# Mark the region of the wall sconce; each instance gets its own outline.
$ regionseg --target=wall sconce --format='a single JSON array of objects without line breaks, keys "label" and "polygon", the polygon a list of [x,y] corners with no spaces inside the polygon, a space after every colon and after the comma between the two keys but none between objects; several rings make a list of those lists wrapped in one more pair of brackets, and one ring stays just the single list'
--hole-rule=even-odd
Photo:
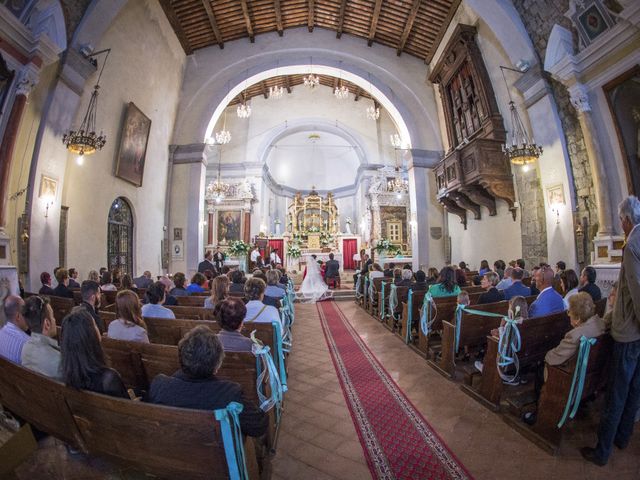
[{"label": "wall sconce", "polygon": [[47,218],[48,218],[48,212],[49,208],[53,205],[54,201],[54,198],[49,196],[48,197],[44,197],[43,199],[45,203],[45,213],[44,217]]},{"label": "wall sconce", "polygon": [[43,174],[41,178],[39,194],[39,198],[45,203],[45,213],[44,217],[48,219],[48,210],[53,204],[55,200],[57,192],[57,187],[58,183],[57,179],[51,177]]},{"label": "wall sconce", "polygon": [[560,211],[565,205],[564,189],[562,184],[558,184],[549,187],[546,189],[547,199],[552,212],[556,214],[556,224],[560,224]]}]

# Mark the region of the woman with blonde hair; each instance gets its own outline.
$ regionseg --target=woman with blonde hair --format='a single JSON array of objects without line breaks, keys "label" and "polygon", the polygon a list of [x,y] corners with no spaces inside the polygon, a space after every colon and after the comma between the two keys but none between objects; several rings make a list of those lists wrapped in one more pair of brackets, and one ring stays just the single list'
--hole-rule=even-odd
[{"label": "woman with blonde hair", "polygon": [[206,308],[213,308],[228,297],[229,293],[229,285],[230,283],[228,277],[225,275],[216,276],[212,281],[211,295],[205,299],[204,306]]},{"label": "woman with blonde hair", "polygon": [[110,338],[129,341],[133,341],[145,343],[150,343],[147,334],[147,328],[142,316],[140,302],[137,294],[129,290],[121,290],[116,297],[116,305],[118,318],[109,324],[107,336]]},{"label": "woman with blonde hair", "polygon": [[91,270],[88,274],[87,280],[97,282],[95,283],[100,283],[100,277],[99,273],[95,270]]}]

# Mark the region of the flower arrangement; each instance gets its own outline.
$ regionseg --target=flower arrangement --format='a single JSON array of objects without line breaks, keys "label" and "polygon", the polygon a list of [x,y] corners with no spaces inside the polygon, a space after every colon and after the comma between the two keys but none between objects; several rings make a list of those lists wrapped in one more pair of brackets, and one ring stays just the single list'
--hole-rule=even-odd
[{"label": "flower arrangement", "polygon": [[239,257],[247,255],[249,251],[250,245],[240,240],[235,241],[231,241],[228,251],[231,256]]},{"label": "flower arrangement", "polygon": [[295,259],[299,258],[301,255],[301,250],[299,245],[298,242],[294,241],[293,242],[289,242],[287,246],[287,255],[292,258]]},{"label": "flower arrangement", "polygon": [[324,247],[328,246],[333,240],[333,236],[330,233],[322,231],[320,235],[320,244]]},{"label": "flower arrangement", "polygon": [[316,233],[320,232],[320,231],[319,227],[315,226],[312,226],[307,229],[307,233]]},{"label": "flower arrangement", "polygon": [[384,251],[389,256],[394,256],[400,253],[401,251],[400,247],[391,243],[389,239],[384,238],[379,240],[374,248],[377,253],[381,255]]}]

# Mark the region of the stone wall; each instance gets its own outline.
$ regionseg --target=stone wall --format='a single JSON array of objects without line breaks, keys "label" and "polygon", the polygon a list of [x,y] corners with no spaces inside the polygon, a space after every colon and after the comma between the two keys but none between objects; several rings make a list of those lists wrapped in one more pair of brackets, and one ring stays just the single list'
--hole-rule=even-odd
[{"label": "stone wall", "polygon": [[531,168],[525,172],[522,167],[514,167],[514,174],[520,206],[521,220],[522,254],[528,268],[539,263],[548,261],[547,248],[547,236],[545,218],[545,210],[543,193],[537,169]]},{"label": "stone wall", "polygon": [[[580,223],[584,235],[577,235],[577,249],[580,266],[590,261],[590,253],[592,249],[592,240],[598,230],[596,204],[594,191],[585,144],[576,112],[571,104],[567,89],[547,75],[558,110],[567,145],[572,168],[573,186],[576,198],[576,210],[574,214],[576,224]],[[521,17],[524,25],[532,41],[538,57],[538,61],[543,64],[548,39],[552,29],[556,23],[574,32],[574,41],[577,45],[577,38],[572,24],[564,14],[569,8],[569,0],[557,0],[542,2],[535,0],[513,0],[514,5]],[[525,233],[523,223],[523,243]],[[522,251],[526,251],[524,243]]]}]

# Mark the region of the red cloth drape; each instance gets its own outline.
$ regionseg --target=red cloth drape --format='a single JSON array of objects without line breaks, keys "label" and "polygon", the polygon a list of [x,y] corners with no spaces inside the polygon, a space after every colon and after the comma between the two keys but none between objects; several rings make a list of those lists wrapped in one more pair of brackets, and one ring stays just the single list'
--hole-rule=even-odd
[{"label": "red cloth drape", "polygon": [[357,239],[343,239],[342,251],[344,264],[343,269],[355,269],[356,265],[353,259],[353,255],[358,253],[357,248]]},{"label": "red cloth drape", "polygon": [[[278,249],[278,256],[281,258],[282,262],[285,262],[285,253],[283,247],[284,247],[284,243],[283,239],[269,239],[268,242],[270,252],[274,250],[274,249]],[[268,263],[269,259],[265,259],[265,263]]]}]

